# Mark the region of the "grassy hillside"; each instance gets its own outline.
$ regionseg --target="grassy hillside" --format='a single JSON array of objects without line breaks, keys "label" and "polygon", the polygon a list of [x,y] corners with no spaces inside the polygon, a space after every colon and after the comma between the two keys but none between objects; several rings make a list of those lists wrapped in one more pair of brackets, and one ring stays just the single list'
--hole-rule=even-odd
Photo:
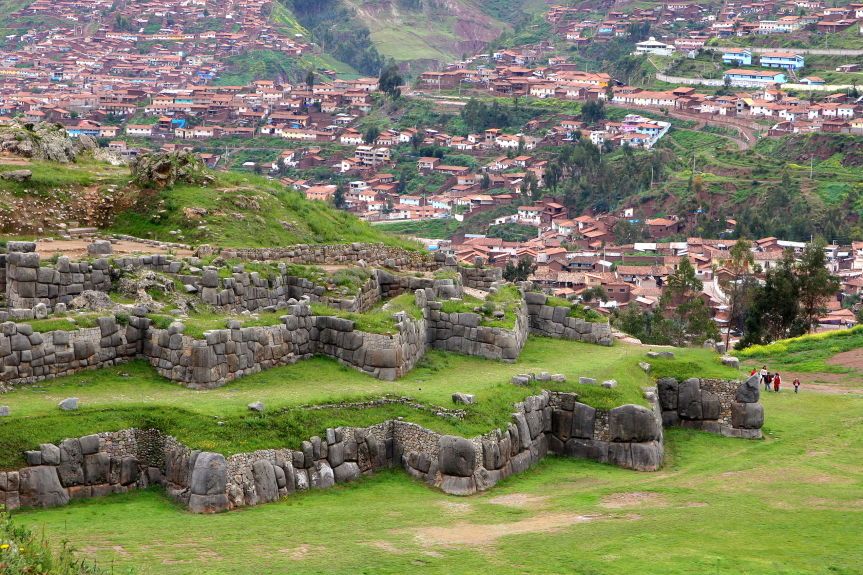
[{"label": "grassy hillside", "polygon": [[[68,538],[83,556],[116,567],[117,572],[174,574],[211,573],[283,573],[286,567],[297,573],[401,573],[495,574],[682,575],[691,573],[769,575],[862,574],[860,544],[863,491],[859,471],[863,398],[856,394],[782,392],[761,397],[765,407],[765,440],[734,439],[678,428],[665,430],[666,466],[656,473],[642,473],[584,460],[549,458],[528,472],[502,482],[488,492],[465,498],[445,495],[395,469],[326,490],[295,495],[279,502],[212,516],[185,514],[158,489],[72,502],[68,506],[22,513],[14,520],[45,532],[55,542]],[[179,541],[174,533],[195,532],[193,539]]]},{"label": "grassy hillside", "polygon": [[332,209],[320,202],[307,201],[299,192],[287,191],[278,183],[257,176],[233,173],[220,173],[216,185],[208,188],[181,184],[161,191],[127,188],[116,201],[117,213],[109,231],[165,241],[180,241],[191,244],[209,243],[225,247],[256,247],[289,245],[297,243],[335,243],[384,241],[413,248],[412,244],[382,233],[348,213]]}]

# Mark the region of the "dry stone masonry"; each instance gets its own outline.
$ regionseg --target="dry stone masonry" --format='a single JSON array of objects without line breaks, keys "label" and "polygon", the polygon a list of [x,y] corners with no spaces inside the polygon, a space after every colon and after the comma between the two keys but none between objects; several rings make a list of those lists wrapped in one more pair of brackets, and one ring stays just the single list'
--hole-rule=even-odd
[{"label": "dry stone masonry", "polygon": [[757,374],[744,382],[697,378],[692,378],[679,382],[673,378],[662,378],[657,381],[658,393],[662,410],[663,423],[666,427],[678,425],[690,429],[695,429],[724,435],[730,437],[761,438],[764,419],[763,405],[759,402],[760,396],[759,376]]},{"label": "dry stone masonry", "polygon": [[59,445],[41,444],[38,450],[26,452],[27,468],[0,473],[0,503],[11,509],[63,505],[70,500],[119,493],[156,484],[165,488],[170,496],[196,513],[211,513],[239,506],[260,504],[303,491],[330,487],[387,468],[401,466],[410,474],[450,494],[467,495],[490,488],[500,480],[522,472],[551,453],[596,460],[642,471],[658,470],[663,457],[661,417],[654,388],[645,391],[651,408],[629,404],[605,412],[580,403],[577,394],[544,391],[517,404],[508,428],[472,438],[440,434],[408,422],[393,419],[367,428],[328,428],[323,437],[312,437],[297,449],[272,449],[225,457],[218,453],[195,451],[156,430],[133,429],[63,440]]}]

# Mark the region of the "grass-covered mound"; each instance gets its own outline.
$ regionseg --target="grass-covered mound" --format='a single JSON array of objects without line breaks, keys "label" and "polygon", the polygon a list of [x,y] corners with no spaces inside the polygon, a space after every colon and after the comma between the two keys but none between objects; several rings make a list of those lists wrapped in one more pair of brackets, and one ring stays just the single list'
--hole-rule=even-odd
[{"label": "grass-covered mound", "polygon": [[[179,235],[184,243],[195,244],[207,243],[225,247],[268,247],[307,243],[385,242],[391,245],[401,245],[415,249],[416,245],[378,231],[347,212],[331,209],[325,203],[309,201],[299,192],[285,189],[280,183],[260,176],[236,173],[216,173],[217,181],[209,187],[181,184],[161,190],[127,188],[117,200],[118,210],[111,231],[118,233],[166,241],[177,241]],[[168,234],[178,230],[180,234]]]},{"label": "grass-covered mound", "polygon": [[756,345],[740,350],[732,352],[742,360],[756,360],[772,366],[782,366],[795,372],[850,373],[854,369],[846,366],[825,363],[826,360],[840,353],[851,351],[863,347],[863,325],[852,328],[806,335],[778,341],[768,345]]},{"label": "grass-covered mound", "polygon": [[[160,377],[150,365],[141,361],[46,381],[4,395],[1,401],[11,407],[12,417],[0,419],[0,469],[24,467],[22,452],[44,443],[92,433],[134,427],[157,427],[195,448],[231,454],[265,448],[299,447],[301,441],[340,425],[365,426],[399,416],[435,430],[470,437],[510,423],[513,404],[543,388],[578,392],[582,402],[604,410],[628,403],[645,404],[641,388],[653,381],[634,365],[640,357],[640,349],[622,345],[609,348],[576,342],[531,337],[516,365],[436,351],[429,352],[408,375],[393,382],[377,380],[322,357],[249,375],[212,390],[190,390]],[[429,412],[398,405],[362,410],[333,410],[307,411],[290,408],[306,404],[326,404],[361,401],[387,394],[405,395],[424,405],[452,406],[451,395],[456,392],[477,394],[478,404],[466,407],[467,415],[463,421],[438,418]],[[568,383],[542,382],[530,387],[515,387],[508,382],[514,374],[533,371],[564,372],[568,377]],[[618,380],[618,389],[578,385],[578,376]],[[56,404],[68,397],[78,397],[81,408],[75,412],[60,412]],[[260,415],[249,412],[246,404],[262,400],[268,409]]]},{"label": "grass-covered mound", "polygon": [[676,427],[665,431],[666,466],[657,473],[641,473],[591,461],[550,457],[526,473],[506,479],[487,492],[463,499],[443,494],[396,468],[331,488],[294,495],[279,502],[207,517],[183,513],[162,492],[151,490],[71,502],[66,506],[18,514],[14,521],[44,531],[56,546],[65,537],[102,565],[113,564],[116,572],[188,575],[203,573],[255,574],[298,573],[440,573],[470,575],[493,572],[500,575],[566,573],[590,575],[685,575],[696,573],[727,575],[861,575],[862,486],[858,466],[863,456],[863,396],[782,391],[765,397],[765,440],[732,439]]}]

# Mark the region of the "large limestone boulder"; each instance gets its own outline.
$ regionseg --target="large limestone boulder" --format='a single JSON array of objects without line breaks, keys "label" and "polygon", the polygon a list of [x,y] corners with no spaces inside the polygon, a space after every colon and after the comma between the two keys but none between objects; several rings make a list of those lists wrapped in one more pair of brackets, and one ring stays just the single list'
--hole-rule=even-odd
[{"label": "large limestone boulder", "polygon": [[701,420],[703,415],[702,406],[702,399],[700,387],[700,382],[698,378],[690,378],[680,383],[678,390],[678,413],[682,419],[695,420]]},{"label": "large limestone boulder", "polygon": [[154,152],[138,156],[130,162],[130,169],[134,182],[142,187],[162,189],[178,182],[205,186],[215,182],[215,177],[206,167],[200,155],[184,150],[174,152]]},{"label": "large limestone boulder", "polygon": [[57,468],[53,466],[26,467],[19,471],[19,492],[22,506],[47,507],[67,504],[69,500],[68,490],[61,485],[57,472]]},{"label": "large limestone boulder", "polygon": [[745,403],[756,403],[759,401],[760,397],[761,382],[760,375],[757,373],[753,375],[745,382],[738,387],[735,394],[735,401]]},{"label": "large limestone boulder", "polygon": [[674,378],[662,378],[657,381],[657,389],[661,406],[663,410],[676,410],[678,406],[678,381]]},{"label": "large limestone boulder", "polygon": [[441,437],[439,441],[439,469],[442,474],[460,477],[472,477],[476,466],[476,450],[473,444],[470,440],[456,436],[447,435]]},{"label": "large limestone boulder", "polygon": [[76,156],[76,147],[63,126],[59,124],[45,122],[35,123],[24,123],[17,121],[0,130],[0,149],[24,157],[30,157],[62,163],[68,163],[74,161]]},{"label": "large limestone boulder", "polygon": [[22,182],[29,181],[32,179],[32,171],[28,170],[13,170],[1,173],[0,178],[7,180]]},{"label": "large limestone boulder", "polygon": [[763,426],[764,416],[763,405],[759,403],[753,403],[733,402],[731,406],[732,408],[732,425],[734,428],[749,429],[759,429]]},{"label": "large limestone boulder", "polygon": [[658,439],[657,423],[652,410],[640,405],[628,404],[609,410],[609,430],[611,440],[615,442],[639,442],[652,441]]},{"label": "large limestone boulder", "polygon": [[202,452],[197,457],[192,473],[190,483],[190,489],[192,494],[203,495],[211,495],[224,494],[226,491],[227,479],[227,463],[225,457],[221,454],[209,452]]},{"label": "large limestone boulder", "polygon": [[266,460],[257,460],[252,466],[255,482],[256,489],[259,501],[266,502],[274,500],[278,498],[278,485],[274,467],[270,461]]}]

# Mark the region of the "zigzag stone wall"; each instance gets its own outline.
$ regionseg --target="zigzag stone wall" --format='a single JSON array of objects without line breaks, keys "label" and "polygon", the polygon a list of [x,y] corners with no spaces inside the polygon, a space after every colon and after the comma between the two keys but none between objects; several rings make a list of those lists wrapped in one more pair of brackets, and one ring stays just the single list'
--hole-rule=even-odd
[{"label": "zigzag stone wall", "polygon": [[466,495],[487,489],[505,478],[522,472],[551,452],[612,463],[627,468],[649,471],[658,470],[663,458],[661,417],[653,388],[645,391],[652,408],[628,405],[601,412],[578,402],[578,394],[544,391],[517,404],[509,427],[470,439],[440,434],[408,422],[391,420],[366,428],[327,429],[324,437],[312,437],[297,449],[272,449],[225,457],[217,453],[196,451],[157,431],[134,429],[64,440],[59,446],[43,443],[38,451],[27,452],[28,468],[0,473],[0,502],[10,509],[62,505],[73,499],[100,496],[160,484],[171,497],[198,513],[209,513],[240,506],[264,503],[302,491],[331,487],[389,467],[401,466],[411,475],[452,494]]}]

